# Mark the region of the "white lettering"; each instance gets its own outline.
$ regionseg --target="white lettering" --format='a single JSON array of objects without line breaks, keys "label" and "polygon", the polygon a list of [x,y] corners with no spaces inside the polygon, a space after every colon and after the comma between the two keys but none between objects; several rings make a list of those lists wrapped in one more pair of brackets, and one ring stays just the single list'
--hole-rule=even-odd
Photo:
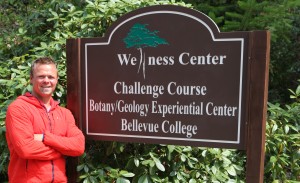
[{"label": "white lettering", "polygon": [[207,90],[206,86],[184,86],[178,85],[178,87],[176,82],[170,82],[168,85],[167,89],[169,94],[172,95],[189,95],[187,96],[194,95],[205,95],[207,94]]},{"label": "white lettering", "polygon": [[125,119],[121,119],[121,130],[124,131],[142,132],[144,132],[157,133],[159,129],[159,125],[156,123],[139,123],[137,119],[133,119],[131,122],[127,122],[127,120]]},{"label": "white lettering", "polygon": [[226,55],[213,55],[213,56],[209,53],[205,56],[206,55],[194,56],[190,56],[190,53],[184,52],[179,55],[179,63],[182,65],[223,65],[224,63],[225,58],[226,60]]},{"label": "white lettering", "polygon": [[137,63],[137,58],[135,57],[131,57],[131,54],[118,54],[118,58],[121,65],[128,65],[130,63],[132,65],[136,65]]},{"label": "white lettering", "polygon": [[169,124],[171,123],[167,120],[164,120],[162,124],[162,131],[165,133],[178,134],[182,134],[186,136],[187,138],[191,138],[192,136],[197,134],[197,126],[195,125],[185,125],[180,121],[175,121],[175,123],[173,124]]},{"label": "white lettering", "polygon": [[210,115],[217,116],[236,116],[237,108],[238,107],[227,106],[226,104],[222,106],[215,106],[212,102],[208,102],[210,103],[207,103],[206,108],[206,114],[212,116]]}]

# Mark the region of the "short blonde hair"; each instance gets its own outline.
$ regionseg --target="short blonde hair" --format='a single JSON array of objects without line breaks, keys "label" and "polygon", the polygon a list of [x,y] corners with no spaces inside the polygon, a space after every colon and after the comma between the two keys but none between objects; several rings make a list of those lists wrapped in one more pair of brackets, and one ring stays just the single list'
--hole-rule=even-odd
[{"label": "short blonde hair", "polygon": [[54,64],[56,68],[57,66],[54,60],[50,57],[41,57],[37,59],[31,64],[30,76],[33,76],[34,69],[37,64],[45,64],[47,65]]}]

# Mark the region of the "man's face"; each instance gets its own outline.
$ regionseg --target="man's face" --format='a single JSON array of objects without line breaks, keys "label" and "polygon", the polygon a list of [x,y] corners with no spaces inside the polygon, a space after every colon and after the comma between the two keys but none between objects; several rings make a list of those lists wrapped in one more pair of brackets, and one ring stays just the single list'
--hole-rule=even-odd
[{"label": "man's face", "polygon": [[53,64],[36,64],[33,71],[33,76],[30,77],[30,81],[32,85],[32,91],[33,95],[34,95],[40,99],[51,97],[56,87],[58,81],[57,70],[55,65]]}]

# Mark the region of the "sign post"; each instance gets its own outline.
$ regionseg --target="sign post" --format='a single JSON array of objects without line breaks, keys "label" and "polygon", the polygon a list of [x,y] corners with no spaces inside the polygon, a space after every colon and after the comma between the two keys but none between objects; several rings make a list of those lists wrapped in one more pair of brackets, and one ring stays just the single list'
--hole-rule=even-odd
[{"label": "sign post", "polygon": [[222,33],[213,21],[205,15],[197,11],[177,6],[153,6],[134,11],[118,19],[107,32],[105,37],[73,39],[67,40],[67,46],[68,106],[74,114],[79,125],[88,139],[144,143],[185,145],[241,149],[247,151],[247,182],[262,182],[263,173],[263,166],[268,73],[269,51],[269,32],[263,31]]},{"label": "sign post", "polygon": [[249,90],[248,101],[249,105],[248,114],[248,119],[247,130],[248,134],[247,139],[247,153],[246,182],[257,182],[262,183],[263,181],[264,164],[265,148],[265,133],[266,123],[268,87],[268,79],[270,44],[270,33],[266,31],[256,31],[250,33],[250,43],[249,47],[250,53],[250,57],[249,59],[250,65],[248,78],[249,82]]}]

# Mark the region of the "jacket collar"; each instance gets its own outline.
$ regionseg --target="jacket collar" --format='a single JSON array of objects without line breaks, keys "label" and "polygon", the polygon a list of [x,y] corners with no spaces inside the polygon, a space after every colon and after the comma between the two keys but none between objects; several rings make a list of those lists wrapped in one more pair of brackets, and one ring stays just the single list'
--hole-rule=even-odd
[{"label": "jacket collar", "polygon": [[[29,92],[27,92],[23,95],[18,97],[19,98],[26,101],[31,104],[39,108],[45,108],[44,104],[42,104],[40,100],[39,100]],[[50,103],[51,107],[50,111],[54,110],[59,104],[59,102],[54,100],[51,96]]]}]

